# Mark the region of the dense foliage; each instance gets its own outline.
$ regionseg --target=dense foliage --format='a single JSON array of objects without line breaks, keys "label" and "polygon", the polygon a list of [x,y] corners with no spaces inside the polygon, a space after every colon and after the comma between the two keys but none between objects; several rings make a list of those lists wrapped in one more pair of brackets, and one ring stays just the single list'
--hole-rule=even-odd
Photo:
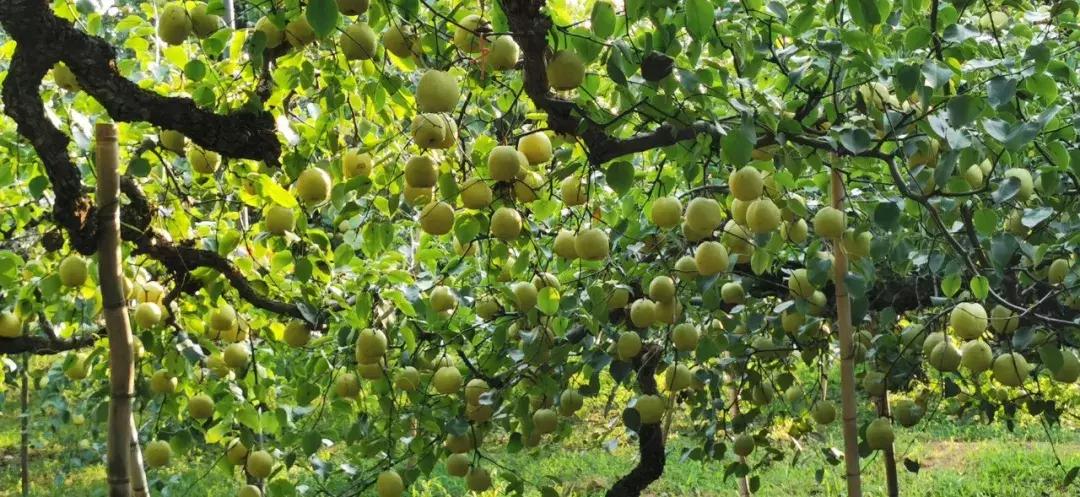
[{"label": "dense foliage", "polygon": [[[611,413],[640,437],[641,463],[608,493],[634,496],[664,471],[664,426],[677,417],[695,442],[685,457],[719,461],[727,473],[752,476],[756,466],[799,456],[799,441],[840,417],[840,401],[822,396],[841,357],[856,362],[861,454],[891,449],[893,424],[911,427],[929,413],[1012,423],[1024,412],[1052,425],[1077,412],[1062,393],[1077,386],[1080,338],[1080,148],[1076,148],[1077,2],[891,0],[594,1],[292,0],[236,3],[235,29],[226,26],[223,3],[18,1],[0,8],[6,73],[0,155],[0,351],[65,352],[38,384],[53,396],[54,423],[106,421],[107,341],[94,339],[103,325],[92,241],[92,123],[120,120],[128,288],[137,344],[137,421],[149,469],[194,451],[221,454],[249,495],[294,495],[296,483],[282,469],[300,466],[331,494],[394,496],[441,464],[481,491],[497,476],[508,492],[556,495],[554,483],[525,481],[484,454],[494,444],[515,451],[558,441],[575,428],[575,413],[609,376],[632,396]],[[34,53],[50,65],[37,105],[14,86],[18,47],[50,46]],[[851,264],[843,278],[856,332],[850,348],[839,347],[833,265],[841,251]],[[54,39],[24,26],[54,16],[115,48],[115,58],[67,31]],[[185,484],[157,480],[149,470],[153,490]],[[49,125],[68,135],[57,150]],[[152,100],[136,90],[191,100]],[[107,79],[115,71],[138,87]]]}]

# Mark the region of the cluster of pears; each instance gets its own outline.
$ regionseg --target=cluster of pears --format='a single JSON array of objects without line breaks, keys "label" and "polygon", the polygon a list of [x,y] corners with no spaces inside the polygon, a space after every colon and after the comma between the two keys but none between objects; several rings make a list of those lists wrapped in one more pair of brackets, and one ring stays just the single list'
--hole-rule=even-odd
[{"label": "cluster of pears", "polygon": [[209,13],[207,4],[203,2],[196,2],[194,7],[189,12],[181,2],[174,2],[166,5],[162,10],[159,16],[157,29],[158,37],[164,42],[170,45],[180,45],[192,34],[199,38],[207,38],[224,26],[221,16]]},{"label": "cluster of pears", "polygon": [[163,299],[165,295],[164,288],[158,283],[154,281],[147,281],[149,282],[135,284],[130,293],[132,293],[134,298],[137,303],[134,312],[134,321],[141,329],[149,329],[155,327],[162,321],[164,314],[167,310],[163,304]]},{"label": "cluster of pears", "polygon": [[[989,328],[1001,336],[1010,336],[1019,326],[1019,315],[1002,305],[995,306],[988,315],[984,307],[976,302],[963,302],[954,306],[949,316],[949,324],[956,337],[964,342],[958,348],[952,338],[944,332],[930,333],[923,342],[922,350],[931,366],[941,371],[956,371],[962,367],[974,374],[990,371],[994,380],[1007,387],[1021,387],[1035,368],[1019,351],[1002,352],[995,356],[990,346],[981,338]],[[1062,360],[1060,367],[1051,373],[1054,380],[1064,383],[1073,383],[1080,379],[1080,360],[1072,349],[1061,348],[1060,352]]]}]

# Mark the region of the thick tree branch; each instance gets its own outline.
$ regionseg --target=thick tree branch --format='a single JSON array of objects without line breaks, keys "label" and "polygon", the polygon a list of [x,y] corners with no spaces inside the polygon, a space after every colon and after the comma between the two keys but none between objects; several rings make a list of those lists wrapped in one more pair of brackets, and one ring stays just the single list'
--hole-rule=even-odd
[{"label": "thick tree branch", "polygon": [[582,139],[589,153],[590,160],[595,166],[621,156],[672,145],[704,134],[719,135],[723,132],[715,123],[700,121],[684,127],[666,123],[652,131],[640,133],[628,138],[615,138],[605,131],[602,126],[584,117],[573,102],[559,97],[550,92],[546,72],[546,58],[548,50],[547,34],[553,24],[551,18],[541,11],[546,4],[545,0],[501,0],[506,15],[514,38],[522,49],[525,92],[541,110],[547,114],[549,128],[558,133],[576,136]]},{"label": "thick tree branch", "polygon": [[14,338],[0,338],[0,354],[10,354],[29,353],[35,355],[48,355],[66,351],[84,348],[92,346],[97,340],[105,335],[105,329],[99,330],[95,333],[85,334],[67,339],[60,338],[56,333],[53,327],[46,319],[43,313],[38,315],[38,320],[43,336],[33,335],[26,335]]},{"label": "thick tree branch", "polygon": [[[639,448],[639,462],[632,470],[617,481],[606,493],[606,497],[639,497],[642,491],[663,474],[665,462],[665,441],[661,423],[641,424],[638,430]],[[634,362],[640,391],[647,395],[657,395],[658,391],[655,377],[655,373],[662,350],[654,344],[645,348]]]},{"label": "thick tree branch", "polygon": [[103,39],[83,33],[67,21],[57,17],[44,0],[8,0],[0,4],[0,24],[21,48],[40,58],[35,75],[44,75],[41,66],[46,70],[57,60],[62,60],[72,70],[83,89],[103,106],[114,120],[128,122],[146,121],[160,127],[179,131],[202,147],[216,151],[227,157],[254,159],[276,165],[281,151],[272,116],[266,111],[238,111],[220,115],[200,108],[190,99],[164,96],[144,89],[121,75],[117,69],[115,49]]}]

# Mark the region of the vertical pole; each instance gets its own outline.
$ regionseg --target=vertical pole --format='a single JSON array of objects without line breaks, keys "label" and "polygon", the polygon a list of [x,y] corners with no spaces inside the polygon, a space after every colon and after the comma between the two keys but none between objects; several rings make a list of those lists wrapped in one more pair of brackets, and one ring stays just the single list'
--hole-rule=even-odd
[{"label": "vertical pole", "polygon": [[231,29],[235,29],[235,13],[234,0],[223,0],[224,15],[224,19],[227,27]]},{"label": "vertical pole", "polygon": [[29,353],[23,353],[21,384],[21,433],[20,456],[22,495],[24,497],[28,497],[30,489],[28,449],[29,447],[29,384],[28,380],[29,376]]},{"label": "vertical pole", "polygon": [[[732,418],[739,416],[740,412],[739,406],[740,396],[739,388],[731,388],[732,405],[729,412]],[[744,475],[737,478],[739,497],[751,497],[748,477]],[[741,464],[746,464],[746,458],[742,456],[738,456],[737,459]]]},{"label": "vertical pole", "polygon": [[129,452],[132,441],[132,399],[134,390],[133,341],[122,286],[122,279],[118,193],[119,189],[117,127],[111,123],[98,123],[95,127],[97,186],[97,205],[99,209],[98,262],[103,308],[109,343],[110,391],[106,468],[110,497],[131,497],[131,484],[129,470]]},{"label": "vertical pole", "polygon": [[137,425],[133,409],[130,419],[130,428],[132,436],[129,446],[129,470],[131,477],[132,497],[148,497],[146,473],[142,457]]},{"label": "vertical pole", "polygon": [[[844,279],[848,271],[847,255],[839,246],[839,241],[834,241],[833,251],[834,257],[834,280],[836,300],[837,322],[839,336],[841,360],[842,423],[843,431],[846,478],[849,497],[862,497],[858,441],[857,409],[855,394],[854,353],[851,304]],[[845,190],[842,177],[838,169],[832,167],[831,195],[832,207],[844,211]]]}]

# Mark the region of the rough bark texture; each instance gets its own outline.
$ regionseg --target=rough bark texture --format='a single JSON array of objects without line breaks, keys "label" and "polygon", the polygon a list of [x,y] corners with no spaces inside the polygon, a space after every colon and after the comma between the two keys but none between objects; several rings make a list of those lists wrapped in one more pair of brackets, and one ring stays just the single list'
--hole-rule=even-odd
[{"label": "rough bark texture", "polygon": [[28,139],[41,158],[55,195],[53,214],[57,223],[67,231],[73,248],[83,254],[92,254],[96,246],[95,207],[84,190],[79,171],[68,155],[69,138],[47,120],[39,90],[42,79],[56,62],[62,61],[72,70],[83,89],[100,103],[113,119],[120,121],[147,121],[157,126],[182,132],[198,145],[220,152],[223,156],[262,160],[272,164],[277,164],[280,150],[272,116],[266,112],[240,111],[222,115],[198,108],[191,99],[165,96],[145,90],[119,74],[116,67],[115,49],[102,39],[84,33],[55,15],[45,0],[6,0],[0,3],[0,24],[16,45],[2,93],[4,112],[16,122],[20,135]]},{"label": "rough bark texture", "polygon": [[47,355],[91,346],[99,337],[91,334],[67,339],[62,339],[54,335],[40,336],[27,335],[15,338],[0,338],[0,354],[11,354],[28,353],[36,355]]},{"label": "rough bark texture", "polygon": [[[841,376],[842,422],[844,445],[844,454],[848,497],[862,497],[858,439],[857,408],[855,393],[854,356],[855,352],[853,336],[851,312],[851,303],[846,287],[845,278],[848,271],[848,263],[845,251],[837,247],[838,243],[834,241],[834,275],[838,330],[841,360]],[[842,174],[835,167],[832,171],[832,207],[844,211],[845,193]]]},{"label": "rough bark texture", "polygon": [[[663,475],[665,460],[665,437],[660,423],[641,425],[638,430],[639,450],[639,462],[632,470],[617,481],[606,493],[606,497],[639,497],[643,490]],[[643,395],[658,395],[655,374],[661,351],[657,346],[648,346],[634,362],[639,389]]]}]

